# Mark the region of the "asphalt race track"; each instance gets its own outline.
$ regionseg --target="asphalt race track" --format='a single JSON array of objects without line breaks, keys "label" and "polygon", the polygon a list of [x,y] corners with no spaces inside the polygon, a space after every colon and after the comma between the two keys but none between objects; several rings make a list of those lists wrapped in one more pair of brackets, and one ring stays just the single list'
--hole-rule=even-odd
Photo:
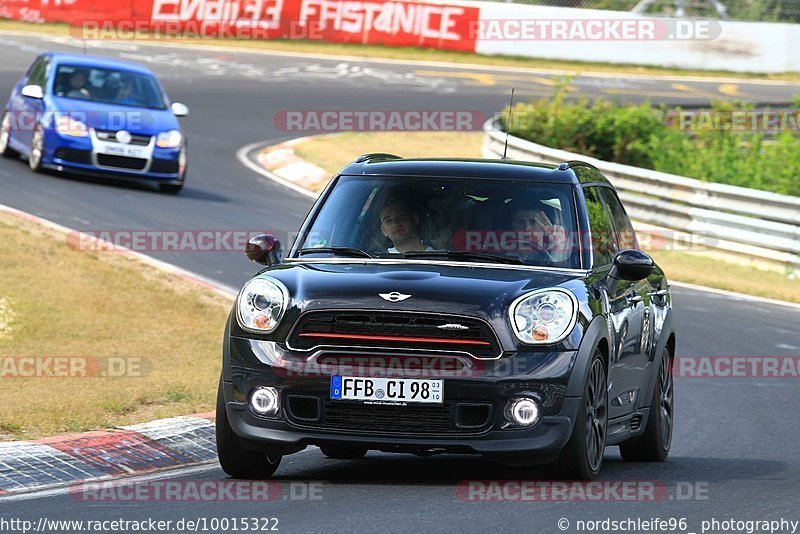
[{"label": "asphalt race track", "polygon": [[[605,480],[651,482],[667,491],[655,502],[467,502],[457,496],[456,483],[466,480],[520,480],[519,472],[470,457],[438,456],[428,458],[372,453],[360,461],[329,461],[315,447],[286,458],[275,476],[284,488],[282,497],[270,502],[99,502],[83,499],[80,493],[38,493],[0,502],[1,517],[92,520],[275,517],[282,532],[483,532],[492,528],[505,532],[560,532],[557,521],[568,518],[567,532],[576,532],[577,520],[688,518],[687,532],[700,532],[701,519],[798,520],[797,497],[800,492],[800,420],[796,414],[800,399],[797,378],[676,378],[677,419],[671,456],[662,464],[622,463],[615,447],[608,450],[601,477]],[[302,109],[424,109],[479,110],[488,116],[506,104],[508,87],[515,86],[521,99],[549,93],[552,75],[500,69],[467,69],[260,54],[104,43],[104,49],[89,50],[145,62],[158,74],[173,100],[187,104],[192,112],[181,122],[189,140],[189,177],[181,196],[160,195],[149,188],[31,173],[23,161],[0,160],[0,202],[81,230],[266,230],[288,239],[310,207],[310,200],[248,170],[235,158],[238,148],[256,142],[279,141],[305,134],[277,130],[272,117],[280,111]],[[674,287],[679,356],[800,356],[800,309]],[[578,77],[573,83],[585,93],[676,104],[700,104],[721,96],[734,96],[764,103],[786,104],[800,85],[620,78],[612,77]],[[0,34],[0,96],[3,100],[37,53],[49,49],[80,51],[80,45],[65,39]],[[234,288],[257,269],[239,251],[159,253],[153,255]],[[215,464],[163,475],[177,481],[223,481],[227,477]],[[303,497],[310,488],[320,499]]]}]

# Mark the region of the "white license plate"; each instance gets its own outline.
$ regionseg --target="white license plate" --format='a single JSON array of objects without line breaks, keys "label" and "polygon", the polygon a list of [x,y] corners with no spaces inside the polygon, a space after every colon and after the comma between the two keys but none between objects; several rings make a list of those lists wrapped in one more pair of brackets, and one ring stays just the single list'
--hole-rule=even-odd
[{"label": "white license plate", "polygon": [[335,375],[331,377],[330,395],[332,400],[350,400],[373,401],[377,403],[418,403],[443,404],[443,380],[390,378],[346,377]]},{"label": "white license plate", "polygon": [[98,153],[104,154],[137,158],[148,159],[150,152],[149,147],[124,145],[108,143],[99,143],[97,149]]}]

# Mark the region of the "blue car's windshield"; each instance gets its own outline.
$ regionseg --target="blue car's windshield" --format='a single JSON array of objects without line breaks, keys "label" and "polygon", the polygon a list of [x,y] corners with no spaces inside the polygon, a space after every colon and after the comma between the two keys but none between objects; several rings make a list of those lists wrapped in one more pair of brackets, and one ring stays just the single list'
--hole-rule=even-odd
[{"label": "blue car's windshield", "polygon": [[150,75],[115,69],[59,64],[56,72],[53,87],[53,92],[56,96],[73,99],[127,106],[155,109],[166,109],[165,98],[156,80]]},{"label": "blue car's windshield", "polygon": [[571,185],[510,180],[357,176],[341,176],[307,232],[299,241],[298,256],[340,255],[468,261],[492,261],[567,268],[580,268],[580,247],[577,241],[575,206]]}]

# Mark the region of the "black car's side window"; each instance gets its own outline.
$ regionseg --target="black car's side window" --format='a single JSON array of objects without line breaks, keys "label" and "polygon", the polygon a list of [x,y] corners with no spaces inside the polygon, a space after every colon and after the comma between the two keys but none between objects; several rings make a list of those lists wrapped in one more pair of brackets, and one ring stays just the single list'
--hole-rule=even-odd
[{"label": "black car's side window", "polygon": [[600,192],[598,187],[586,187],[583,190],[586,201],[587,212],[589,220],[593,254],[593,268],[598,267],[612,263],[614,257],[618,249],[614,236],[611,221],[611,216],[608,209],[602,201]]},{"label": "black car's side window", "polygon": [[39,58],[31,68],[26,81],[26,85],[38,85],[44,89],[45,86],[46,76],[49,64],[49,59],[45,56]]},{"label": "black car's side window", "polygon": [[606,205],[610,211],[616,232],[616,237],[620,250],[629,249],[637,249],[638,247],[636,236],[630,221],[620,201],[614,191],[610,188],[604,187],[601,192]]}]

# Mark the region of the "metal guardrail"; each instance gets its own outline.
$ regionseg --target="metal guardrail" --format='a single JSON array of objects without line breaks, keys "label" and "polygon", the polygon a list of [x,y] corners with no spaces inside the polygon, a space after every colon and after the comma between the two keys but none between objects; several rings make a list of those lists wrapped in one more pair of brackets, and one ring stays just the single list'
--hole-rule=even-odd
[{"label": "metal guardrail", "polygon": [[[800,198],[763,191],[698,180],[646,169],[604,161],[544,146],[513,136],[508,136],[508,159],[554,163],[575,160],[585,161],[597,167],[614,184],[632,220],[674,232],[671,237],[687,241],[691,244],[785,266],[792,276],[800,276]],[[497,158],[502,156],[506,135],[501,129],[498,118],[494,117],[484,124],[484,138],[482,150],[484,157]]]}]

